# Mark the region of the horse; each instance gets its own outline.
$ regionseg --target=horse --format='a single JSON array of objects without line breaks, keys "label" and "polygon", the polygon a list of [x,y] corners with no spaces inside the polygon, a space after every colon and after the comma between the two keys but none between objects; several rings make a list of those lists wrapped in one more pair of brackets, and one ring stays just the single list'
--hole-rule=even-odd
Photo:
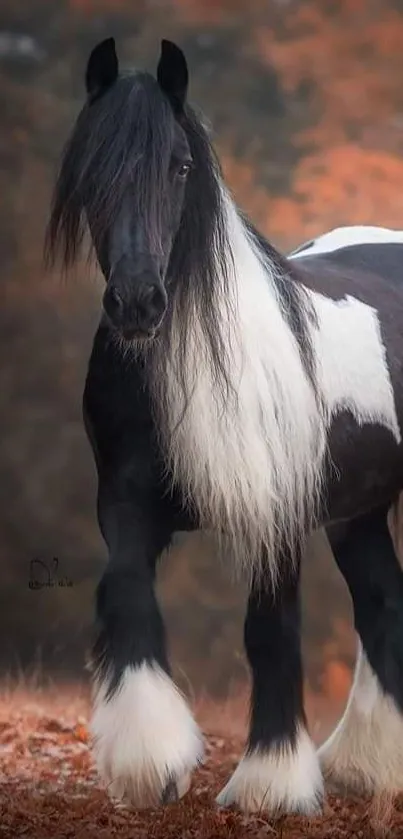
[{"label": "horse", "polygon": [[[203,758],[204,740],[185,697],[172,680],[164,626],[154,590],[158,561],[177,531],[210,530],[249,586],[243,638],[252,681],[248,738],[242,758],[217,800],[219,805],[252,812],[315,814],[322,810],[326,784],[367,792],[403,790],[403,578],[390,527],[403,485],[403,232],[365,226],[339,228],[316,238],[287,256],[280,254],[237,207],[224,180],[204,118],[188,101],[189,69],[181,48],[163,39],[156,74],[135,70],[120,71],[114,38],[107,38],[91,51],[85,74],[85,100],[64,151],[54,189],[44,251],[50,264],[60,256],[65,271],[75,262],[87,233],[105,282],[99,323],[90,355],[83,396],[83,420],[98,474],[97,514],[109,561],[96,588],[96,635],[91,652],[93,706],[90,726],[93,752],[100,775],[112,796],[138,807],[155,807],[180,798],[189,790],[192,772]],[[318,751],[310,736],[304,709],[300,633],[300,569],[309,534],[326,529],[336,562],[351,593],[359,649],[353,686],[342,722]]]}]

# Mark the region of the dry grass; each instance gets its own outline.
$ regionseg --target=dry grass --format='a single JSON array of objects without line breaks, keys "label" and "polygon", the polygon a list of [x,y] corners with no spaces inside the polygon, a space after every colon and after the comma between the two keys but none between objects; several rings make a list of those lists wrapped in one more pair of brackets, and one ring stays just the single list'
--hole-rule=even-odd
[{"label": "dry grass", "polygon": [[22,688],[3,690],[0,701],[0,837],[28,837],[34,839],[65,837],[106,839],[115,835],[122,839],[167,839],[203,837],[214,839],[243,839],[249,837],[288,839],[348,839],[369,839],[377,834],[403,838],[403,800],[391,807],[384,803],[330,798],[324,816],[309,823],[295,817],[273,822],[264,817],[248,817],[229,811],[220,811],[215,807],[214,798],[242,752],[244,701],[217,706],[202,702],[197,712],[207,734],[207,763],[196,773],[191,791],[184,801],[157,811],[140,813],[112,804],[98,782],[89,753],[87,727],[89,704],[86,689],[54,687],[46,691]]}]

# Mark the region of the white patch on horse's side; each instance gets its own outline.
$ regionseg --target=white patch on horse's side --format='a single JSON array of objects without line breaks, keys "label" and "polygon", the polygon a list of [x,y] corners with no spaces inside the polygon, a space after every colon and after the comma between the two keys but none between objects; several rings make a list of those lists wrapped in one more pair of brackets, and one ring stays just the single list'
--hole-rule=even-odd
[{"label": "white patch on horse's side", "polygon": [[403,231],[371,226],[348,226],[336,228],[322,235],[315,239],[311,245],[304,250],[304,245],[301,245],[296,252],[290,254],[288,258],[293,259],[308,257],[319,254],[329,253],[342,248],[356,245],[396,243],[403,244]]},{"label": "white patch on horse's side", "polygon": [[354,678],[347,705],[343,716],[335,730],[317,752],[325,777],[329,784],[339,790],[349,790],[364,794],[386,791],[393,793],[403,790],[403,717],[392,698],[384,693],[375,674],[372,669],[359,642],[357,660]]},{"label": "white patch on horse's side", "polygon": [[[178,345],[183,339],[183,323],[173,317],[171,357],[164,360],[165,373],[158,376],[155,404],[161,412],[160,426],[165,440],[166,451],[174,479],[197,507],[203,527],[229,536],[235,563],[250,575],[259,565],[266,547],[270,571],[274,580],[280,531],[294,545],[305,531],[307,506],[313,509],[319,492],[326,441],[325,425],[319,412],[313,388],[304,368],[296,339],[281,310],[271,265],[265,265],[231,200],[225,197],[226,220],[233,260],[228,256],[230,302],[220,299],[223,343],[228,348],[231,365],[228,373],[236,399],[221,395],[198,317],[194,314],[187,333],[186,370],[177,370]],[[180,384],[181,373],[185,378],[191,398],[186,407]],[[234,312],[233,323],[228,316],[228,307]]]},{"label": "white patch on horse's side", "polygon": [[203,745],[201,735],[185,700],[168,675],[157,664],[149,665],[145,663],[138,667],[127,667],[117,690],[109,700],[106,696],[106,684],[97,682],[91,729],[94,756],[100,776],[107,785],[111,795],[129,802],[136,807],[147,807],[160,805],[163,791],[170,780],[176,781],[179,796],[183,795],[189,787],[191,770],[200,762],[203,754]]},{"label": "white patch on horse's side", "polygon": [[313,331],[312,338],[316,362],[316,373],[321,394],[326,399],[328,413],[333,416],[343,409],[350,410],[358,424],[369,423],[380,423],[390,430],[398,443],[402,440],[396,410],[393,390],[387,365],[385,349],[382,339],[377,313],[372,307],[348,295],[345,299],[336,301],[314,292],[310,292],[318,321],[318,329]]},{"label": "white patch on horse's side", "polygon": [[320,810],[323,796],[323,782],[318,760],[314,746],[306,730],[301,727],[294,750],[283,744],[269,752],[257,751],[245,755],[240,762],[230,780],[216,800],[219,805],[225,807],[236,806],[244,812],[259,812],[259,811],[312,814]]}]

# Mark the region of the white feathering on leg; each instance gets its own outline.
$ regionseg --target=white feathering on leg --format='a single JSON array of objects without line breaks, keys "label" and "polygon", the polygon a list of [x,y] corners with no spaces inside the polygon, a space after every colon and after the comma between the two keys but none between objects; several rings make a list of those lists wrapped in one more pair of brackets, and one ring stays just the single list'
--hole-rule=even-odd
[{"label": "white feathering on leg", "polygon": [[165,786],[172,780],[176,782],[179,797],[186,793],[190,783],[190,773],[203,757],[203,745],[201,735],[184,698],[166,673],[156,664],[151,665],[144,663],[139,667],[127,667],[117,690],[109,700],[106,696],[106,684],[97,683],[91,728],[95,761],[101,777],[108,786],[111,795],[124,800],[136,807],[147,807],[160,805]]},{"label": "white feathering on leg", "polygon": [[383,692],[378,680],[367,659],[359,641],[358,653],[355,674],[348,702],[343,716],[335,730],[320,748],[318,754],[325,778],[331,786],[339,791],[353,791],[363,794],[385,791],[393,793],[403,790],[403,717],[392,698]]},{"label": "white feathering on leg", "polygon": [[219,806],[228,807],[234,805],[245,812],[254,812],[265,811],[272,812],[313,814],[320,810],[323,794],[323,782],[314,746],[306,730],[301,727],[294,748],[285,743],[269,751],[257,750],[245,755],[240,762],[230,780],[217,799]]}]

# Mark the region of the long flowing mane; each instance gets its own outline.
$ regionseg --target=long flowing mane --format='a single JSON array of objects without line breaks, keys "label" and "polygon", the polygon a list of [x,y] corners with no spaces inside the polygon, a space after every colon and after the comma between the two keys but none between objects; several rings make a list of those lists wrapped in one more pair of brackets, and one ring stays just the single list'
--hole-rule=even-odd
[{"label": "long flowing mane", "polygon": [[[317,389],[311,335],[316,315],[307,292],[289,278],[287,264],[238,212],[226,187],[206,129],[193,108],[187,106],[181,120],[195,165],[188,182],[181,225],[173,246],[166,279],[169,309],[159,336],[142,351],[162,445],[171,479],[180,485],[186,502],[195,506],[202,525],[224,535],[238,564],[252,573],[265,564],[275,579],[278,554],[287,546],[295,552],[314,520],[320,493],[326,423]],[[97,102],[82,109],[65,150],[55,191],[45,250],[52,261],[59,250],[66,268],[74,261],[83,240],[87,217],[92,218],[91,235],[96,242],[114,221],[128,178],[136,185],[135,199],[158,248],[161,225],[161,210],[174,134],[174,115],[153,77],[137,72],[123,77]],[[136,358],[140,348],[132,346]]]}]

